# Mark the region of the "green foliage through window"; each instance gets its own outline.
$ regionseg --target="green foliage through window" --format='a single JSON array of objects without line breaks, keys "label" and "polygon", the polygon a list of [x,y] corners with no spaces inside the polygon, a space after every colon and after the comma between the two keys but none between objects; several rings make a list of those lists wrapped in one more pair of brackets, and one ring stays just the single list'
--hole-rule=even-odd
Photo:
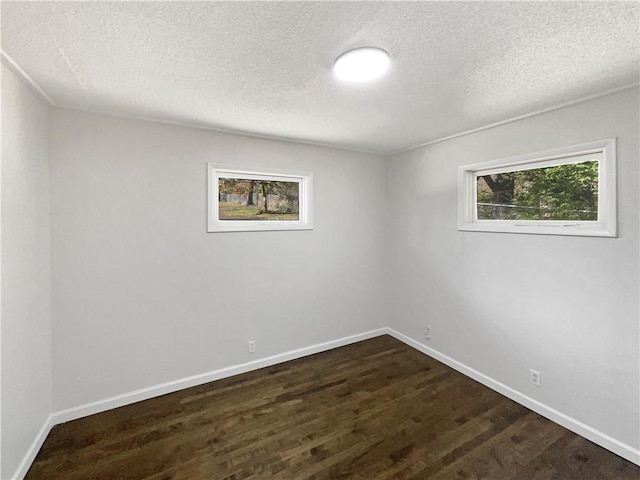
[{"label": "green foliage through window", "polygon": [[583,162],[551,166],[549,167],[477,176],[477,214],[479,220],[554,220],[577,221],[596,221],[598,213],[598,160],[591,160]]}]

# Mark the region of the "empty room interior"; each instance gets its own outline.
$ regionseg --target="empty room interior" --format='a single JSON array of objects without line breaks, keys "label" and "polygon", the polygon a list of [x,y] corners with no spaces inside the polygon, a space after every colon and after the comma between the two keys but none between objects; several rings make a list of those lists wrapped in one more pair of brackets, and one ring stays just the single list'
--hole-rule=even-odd
[{"label": "empty room interior", "polygon": [[627,480],[640,478],[640,79],[638,2],[385,2],[137,2],[1,2],[1,301],[0,478],[7,480],[228,480],[255,479]]}]

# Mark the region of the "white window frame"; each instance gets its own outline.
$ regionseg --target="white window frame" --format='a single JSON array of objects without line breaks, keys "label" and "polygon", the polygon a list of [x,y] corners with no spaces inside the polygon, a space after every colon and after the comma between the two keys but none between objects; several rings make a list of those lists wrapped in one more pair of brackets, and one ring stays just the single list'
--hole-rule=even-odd
[{"label": "white window frame", "polygon": [[[522,155],[458,167],[458,230],[465,231],[559,235],[617,237],[616,153],[616,138],[611,138],[535,153]],[[541,168],[550,166],[577,163],[575,156],[598,154],[599,158],[598,187],[598,221],[527,220],[479,220],[477,216],[477,176]]]},{"label": "white window frame", "polygon": [[[208,232],[234,232],[288,230],[313,230],[313,215],[312,174],[308,172],[292,171],[258,167],[246,167],[208,163]],[[300,184],[299,191],[299,219],[294,221],[282,220],[270,220],[266,221],[254,220],[219,220],[219,178],[236,178],[291,182],[296,182]]]}]

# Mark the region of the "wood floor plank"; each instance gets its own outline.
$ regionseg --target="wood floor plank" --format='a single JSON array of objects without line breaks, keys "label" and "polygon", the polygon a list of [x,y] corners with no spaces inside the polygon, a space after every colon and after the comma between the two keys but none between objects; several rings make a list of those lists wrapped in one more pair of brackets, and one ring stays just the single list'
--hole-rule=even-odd
[{"label": "wood floor plank", "polygon": [[640,468],[578,436],[388,336],[384,336],[312,356],[206,384],[56,426],[52,429],[25,480],[385,480],[572,480],[640,480]]}]

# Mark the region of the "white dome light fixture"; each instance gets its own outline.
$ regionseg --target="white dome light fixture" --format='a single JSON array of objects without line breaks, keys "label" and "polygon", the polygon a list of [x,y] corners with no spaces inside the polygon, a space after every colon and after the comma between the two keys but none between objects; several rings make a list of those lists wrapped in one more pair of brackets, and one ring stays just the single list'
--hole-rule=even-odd
[{"label": "white dome light fixture", "polygon": [[357,83],[366,82],[381,77],[388,70],[390,63],[390,58],[388,52],[380,48],[374,47],[363,47],[347,51],[340,55],[335,61],[333,65],[333,70],[336,77],[343,81],[348,82]]}]

